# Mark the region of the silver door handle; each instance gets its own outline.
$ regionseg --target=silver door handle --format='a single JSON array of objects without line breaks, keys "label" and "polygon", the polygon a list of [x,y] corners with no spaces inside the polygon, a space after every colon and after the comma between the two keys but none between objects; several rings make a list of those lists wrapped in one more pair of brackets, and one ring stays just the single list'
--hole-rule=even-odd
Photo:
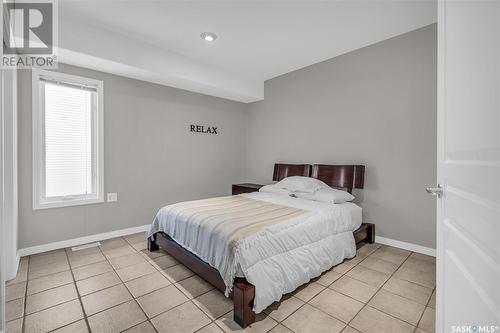
[{"label": "silver door handle", "polygon": [[441,197],[443,193],[443,189],[441,184],[438,184],[437,187],[430,187],[426,188],[426,192],[431,195],[433,196],[437,196],[439,198]]}]

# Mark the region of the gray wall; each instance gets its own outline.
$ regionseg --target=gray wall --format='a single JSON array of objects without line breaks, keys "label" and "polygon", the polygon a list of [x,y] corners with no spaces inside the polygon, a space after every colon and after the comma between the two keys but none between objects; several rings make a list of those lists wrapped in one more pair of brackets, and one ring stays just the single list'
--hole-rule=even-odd
[{"label": "gray wall", "polygon": [[[31,71],[20,71],[19,84],[19,247],[22,248],[151,223],[158,208],[182,200],[230,194],[231,184],[244,178],[245,166],[245,104],[238,103],[99,72],[68,66],[60,65],[59,71],[97,79],[104,80],[105,154],[105,192],[118,192],[118,202],[32,211]],[[187,132],[191,123],[218,126],[220,134],[213,136]]]},{"label": "gray wall", "polygon": [[[21,248],[147,224],[152,220],[156,211],[164,205],[183,200],[229,194],[231,184],[240,181],[270,182],[274,162],[362,163],[367,166],[366,189],[354,193],[364,210],[364,220],[376,223],[378,235],[435,248],[435,201],[424,193],[424,187],[436,183],[436,26],[432,25],[279,77],[265,82],[265,100],[247,105],[85,69],[61,65],[59,71],[104,80],[105,97],[105,192],[118,192],[118,202],[32,211],[31,140],[31,74],[28,70],[19,72],[19,244]],[[218,126],[221,134],[215,136],[190,134],[188,128],[190,122]]]},{"label": "gray wall", "polygon": [[363,207],[365,221],[376,223],[377,235],[434,248],[435,244],[435,200],[424,193],[424,187],[436,183],[437,46],[436,25],[432,25],[270,80],[265,84],[265,100],[251,104],[247,117],[247,179],[266,183],[271,180],[273,164],[277,161],[284,162],[335,163],[360,163],[366,165],[366,189],[354,193],[358,198],[357,202]]}]

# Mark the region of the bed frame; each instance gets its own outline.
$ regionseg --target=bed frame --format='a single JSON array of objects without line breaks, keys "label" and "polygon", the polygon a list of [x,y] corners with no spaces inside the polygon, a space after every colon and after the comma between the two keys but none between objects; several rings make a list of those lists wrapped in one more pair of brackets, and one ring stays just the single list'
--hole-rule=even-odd
[{"label": "bed frame", "polygon": [[[273,176],[273,180],[278,181],[286,177],[295,175],[304,176],[310,176],[321,180],[330,186],[340,188],[344,188],[351,193],[353,188],[363,188],[364,184],[364,166],[360,165],[319,165],[297,164],[275,164]],[[164,233],[157,233],[148,239],[148,251],[157,251],[161,247],[173,257],[190,269],[195,273],[221,291],[224,292],[226,288],[225,284],[220,274],[217,270],[177,243],[170,237]],[[255,314],[253,311],[253,302],[255,295],[255,287],[251,284],[247,282],[245,278],[235,278],[233,289],[231,295],[234,305],[234,319],[243,329],[255,321]],[[375,225],[370,223],[363,223],[360,228],[353,232],[357,249],[368,243],[374,243],[375,239]]]}]

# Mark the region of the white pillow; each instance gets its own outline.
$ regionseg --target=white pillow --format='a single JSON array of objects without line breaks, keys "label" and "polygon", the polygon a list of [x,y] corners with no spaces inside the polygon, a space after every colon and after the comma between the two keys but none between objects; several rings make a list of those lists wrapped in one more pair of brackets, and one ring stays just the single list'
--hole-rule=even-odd
[{"label": "white pillow", "polygon": [[337,204],[352,201],[355,197],[346,191],[335,189],[329,187],[327,188],[323,188],[313,193],[309,193],[299,192],[293,193],[299,198],[306,199],[315,201],[333,203]]},{"label": "white pillow", "polygon": [[260,188],[258,192],[271,193],[289,196],[292,194],[292,192],[288,190],[280,188],[275,186],[275,184],[269,184],[271,185],[266,185]]},{"label": "white pillow", "polygon": [[295,192],[313,193],[323,188],[328,187],[325,183],[317,179],[308,177],[298,176],[291,176],[284,179],[275,184],[276,187],[284,189]]}]

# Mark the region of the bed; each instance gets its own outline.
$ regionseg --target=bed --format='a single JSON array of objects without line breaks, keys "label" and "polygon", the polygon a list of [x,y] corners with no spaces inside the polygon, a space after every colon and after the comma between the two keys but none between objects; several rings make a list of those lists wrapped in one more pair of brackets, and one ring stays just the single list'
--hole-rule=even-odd
[{"label": "bed", "polygon": [[[191,270],[233,299],[234,305],[234,320],[244,328],[255,321],[255,314],[260,312],[283,295],[288,293],[346,259],[354,257],[356,249],[366,243],[373,243],[375,232],[374,225],[361,222],[361,208],[352,203],[332,204],[307,200],[273,193],[256,192],[241,195],[184,202],[164,207],[158,213],[149,231],[148,249],[153,252],[161,247]],[[273,180],[278,181],[286,177],[297,175],[316,178],[335,188],[345,188],[350,194],[354,188],[364,188],[364,165],[339,165],[275,164]]]}]

